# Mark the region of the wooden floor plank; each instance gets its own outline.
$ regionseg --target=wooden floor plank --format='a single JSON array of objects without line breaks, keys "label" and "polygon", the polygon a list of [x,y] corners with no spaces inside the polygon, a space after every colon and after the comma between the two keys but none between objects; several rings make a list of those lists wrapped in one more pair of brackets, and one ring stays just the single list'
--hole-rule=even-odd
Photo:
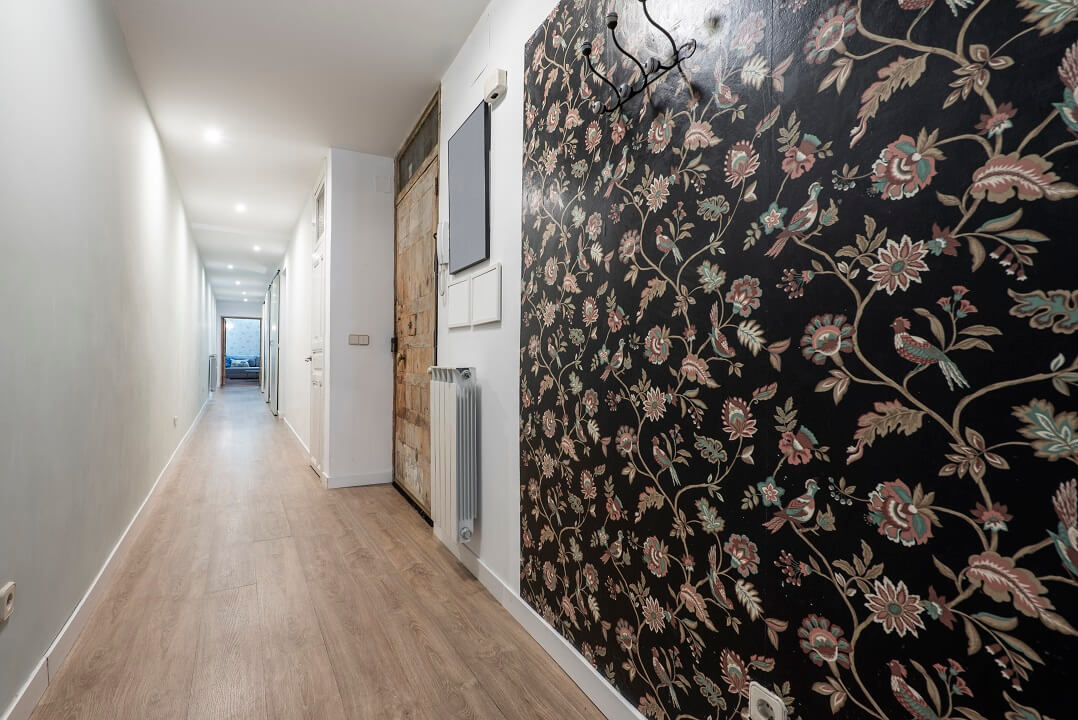
[{"label": "wooden floor plank", "polygon": [[468,571],[435,539],[429,526],[393,488],[386,486],[327,491],[309,468],[306,455],[286,427],[269,413],[256,388],[236,386],[220,391],[131,531],[132,545],[102,592],[102,600],[48,688],[32,720],[172,720],[292,718],[421,720],[590,719],[602,716],[575,685]]},{"label": "wooden floor plank", "polygon": [[259,542],[255,546],[257,584],[261,614],[267,709],[269,718],[304,718],[336,720],[345,718],[343,705],[293,538]]},{"label": "wooden floor plank", "polygon": [[198,638],[198,657],[191,690],[188,720],[233,720],[266,718],[260,615],[257,588],[249,585],[206,595],[203,605],[201,628]]}]

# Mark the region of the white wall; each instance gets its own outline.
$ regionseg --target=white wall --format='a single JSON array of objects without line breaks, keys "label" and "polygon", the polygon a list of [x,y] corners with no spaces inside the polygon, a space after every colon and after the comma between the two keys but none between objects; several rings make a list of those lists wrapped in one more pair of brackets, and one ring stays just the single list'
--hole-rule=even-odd
[{"label": "white wall", "polygon": [[108,0],[39,0],[3,3],[0,15],[0,189],[0,303],[5,321],[0,362],[0,579],[19,583],[15,615],[0,630],[0,715],[31,675],[84,594],[207,398],[213,296],[189,231],[182,204]]},{"label": "white wall", "polygon": [[[503,267],[502,321],[498,324],[449,331],[444,306],[439,306],[438,365],[475,367],[481,390],[481,503],[476,536],[467,546],[475,555],[460,551],[461,560],[573,679],[608,718],[643,718],[572,646],[520,599],[520,480],[518,427],[520,390],[519,367],[524,110],[523,83],[525,43],[555,7],[557,0],[493,0],[442,79],[441,188],[448,188],[448,140],[484,97],[483,82],[488,72],[498,68],[508,70],[508,92],[491,112],[490,196],[491,262],[500,262]],[[440,218],[448,220],[448,190],[440,192]],[[490,265],[486,262],[465,272],[474,273]]]},{"label": "white wall", "polygon": [[[508,70],[509,90],[491,114],[490,196],[491,262],[502,262],[502,323],[467,329],[447,329],[445,307],[439,306],[438,365],[476,367],[482,397],[481,476],[481,504],[477,532],[469,546],[489,569],[514,592],[519,592],[520,540],[519,455],[518,451],[519,385],[520,289],[522,217],[523,98],[524,44],[557,3],[553,0],[494,0],[442,79],[441,158],[448,158],[448,140],[484,97],[483,81],[488,71],[499,68]],[[448,159],[441,164],[440,212],[442,220],[448,220]],[[470,274],[487,267],[487,263],[465,272]]]},{"label": "white wall", "polygon": [[[330,152],[327,173],[327,298],[326,353],[328,441],[325,471],[329,487],[390,482],[392,474],[393,359],[390,350],[394,311],[393,276],[394,256],[393,160],[334,148]],[[369,346],[350,346],[348,334],[370,335]]]},{"label": "white wall", "polygon": [[280,361],[281,368],[280,389],[280,414],[309,452],[310,441],[310,367],[305,359],[311,355],[311,309],[312,259],[316,230],[312,220],[314,213],[314,199],[312,194],[300,215],[282,265],[282,272],[285,279],[282,301],[282,315]]}]

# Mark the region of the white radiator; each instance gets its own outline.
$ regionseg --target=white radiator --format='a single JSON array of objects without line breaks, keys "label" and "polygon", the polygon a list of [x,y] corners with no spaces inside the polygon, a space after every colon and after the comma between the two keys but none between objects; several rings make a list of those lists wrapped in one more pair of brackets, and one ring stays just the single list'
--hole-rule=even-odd
[{"label": "white radiator", "polygon": [[447,545],[452,546],[472,539],[478,508],[479,468],[479,406],[478,387],[474,379],[475,370],[471,368],[431,367],[428,371],[431,376],[430,394],[431,430],[431,510],[436,535]]},{"label": "white radiator", "polygon": [[218,373],[217,355],[211,354],[209,357],[208,384],[209,390],[212,394],[217,389]]}]

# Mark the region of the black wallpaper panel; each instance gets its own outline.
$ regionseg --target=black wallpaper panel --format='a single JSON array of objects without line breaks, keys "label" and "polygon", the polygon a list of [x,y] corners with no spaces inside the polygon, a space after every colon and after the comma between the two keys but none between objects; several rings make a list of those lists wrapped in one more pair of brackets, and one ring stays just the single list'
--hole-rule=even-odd
[{"label": "black wallpaper panel", "polygon": [[797,718],[1073,718],[1078,616],[1078,379],[1076,251],[1078,6],[1073,0],[951,0],[652,2],[654,14],[700,48],[683,67],[614,116],[595,111],[607,90],[582,67],[579,45],[591,41],[603,71],[627,83],[636,69],[611,44],[602,17],[613,8],[623,16],[618,36],[641,57],[665,51],[665,40],[645,24],[636,0],[564,0],[527,45],[521,372],[522,595],[649,718],[736,718],[745,706],[750,680],[779,690]]}]

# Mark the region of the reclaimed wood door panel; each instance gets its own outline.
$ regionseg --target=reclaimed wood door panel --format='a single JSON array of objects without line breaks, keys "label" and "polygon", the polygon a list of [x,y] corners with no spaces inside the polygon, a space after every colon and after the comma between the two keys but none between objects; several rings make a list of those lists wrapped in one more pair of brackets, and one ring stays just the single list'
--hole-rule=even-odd
[{"label": "reclaimed wood door panel", "polygon": [[433,155],[399,196],[396,210],[395,333],[397,344],[395,375],[394,480],[429,516],[430,510],[430,420],[428,368],[435,364],[436,310],[437,290],[436,241],[438,202],[438,159]]}]

